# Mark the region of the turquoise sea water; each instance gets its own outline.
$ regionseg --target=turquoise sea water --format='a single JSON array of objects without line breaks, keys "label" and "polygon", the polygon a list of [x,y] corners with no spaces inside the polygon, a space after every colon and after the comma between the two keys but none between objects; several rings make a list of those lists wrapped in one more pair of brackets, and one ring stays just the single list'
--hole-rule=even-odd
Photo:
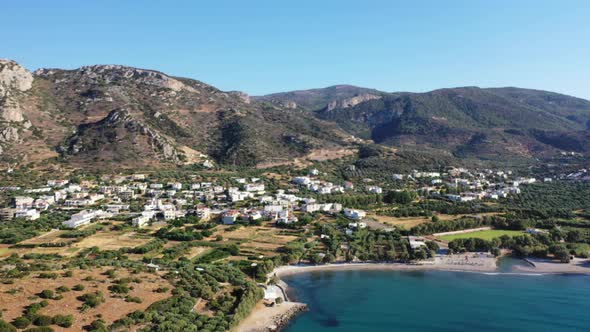
[{"label": "turquoise sea water", "polygon": [[340,331],[537,331],[590,331],[590,276],[569,275],[531,275],[489,274],[431,271],[409,272],[387,271],[324,271],[289,276],[284,278],[296,300],[307,303],[310,310],[297,317],[286,330],[287,332]]}]

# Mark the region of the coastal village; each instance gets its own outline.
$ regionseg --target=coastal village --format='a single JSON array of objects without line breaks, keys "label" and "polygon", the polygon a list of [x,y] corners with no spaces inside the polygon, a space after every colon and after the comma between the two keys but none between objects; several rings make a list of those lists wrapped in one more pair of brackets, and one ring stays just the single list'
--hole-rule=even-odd
[{"label": "coastal village", "polygon": [[[6,294],[0,296],[0,306],[20,295],[23,306],[7,310],[6,319],[17,320],[48,286],[34,283],[35,279],[47,276],[59,289],[61,278],[44,270],[57,268],[64,276],[73,275],[67,285],[103,289],[83,296],[102,296],[109,305],[96,304],[69,325],[76,329],[90,324],[119,327],[123,324],[141,324],[140,318],[130,318],[135,310],[151,310],[156,303],[167,303],[170,289],[210,273],[216,277],[195,288],[212,287],[196,300],[191,310],[200,318],[224,309],[223,301],[240,301],[254,307],[252,314],[246,311],[238,318],[212,319],[224,329],[229,323],[240,331],[254,331],[263,326],[280,327],[306,306],[289,299],[288,286],[279,278],[290,274],[317,270],[360,269],[496,271],[498,258],[511,253],[525,257],[524,265],[515,267],[524,271],[564,271],[585,273],[584,264],[588,250],[584,234],[565,226],[529,222],[524,216],[513,217],[505,210],[516,204],[526,204],[537,188],[584,184],[584,170],[566,175],[527,176],[507,170],[453,168],[390,174],[377,180],[367,177],[341,178],[328,169],[312,167],[286,171],[262,171],[248,174],[218,172],[209,165],[201,170],[173,175],[154,172],[50,178],[35,186],[9,186],[0,188],[5,204],[0,210],[1,223],[8,229],[0,234],[1,273],[3,280],[11,280],[3,288]],[[83,297],[73,295],[62,300],[74,310]],[[218,276],[235,273],[242,276],[228,284]],[[131,276],[138,272],[150,283],[141,283]],[[548,236],[560,241],[558,246],[551,245]],[[192,272],[180,277],[183,265]],[[93,273],[83,269],[89,264],[96,267]],[[121,309],[117,313],[107,310],[111,305]],[[127,277],[113,277],[112,269]],[[41,272],[30,274],[41,266]]]},{"label": "coastal village", "polygon": [[[331,214],[341,214],[354,221],[362,221],[366,216],[366,211],[346,207],[339,203],[318,203],[314,197],[306,197],[305,193],[329,195],[355,192],[373,194],[383,194],[384,188],[375,184],[369,179],[363,179],[362,185],[346,181],[337,184],[323,180],[318,169],[310,169],[308,175],[292,177],[285,188],[268,192],[262,178],[234,178],[231,185],[221,185],[214,182],[195,182],[187,183],[175,182],[161,183],[152,181],[144,174],[134,174],[126,176],[105,176],[99,181],[83,180],[73,184],[67,179],[54,179],[47,181],[46,186],[36,188],[4,187],[0,190],[7,193],[16,193],[8,205],[0,210],[0,217],[4,220],[19,218],[34,221],[44,213],[56,210],[76,212],[62,224],[66,228],[76,228],[116,216],[130,217],[132,226],[143,227],[151,223],[163,222],[195,214],[202,221],[215,220],[225,225],[234,225],[238,220],[254,221],[258,220],[271,221],[280,224],[290,224],[298,221],[297,214],[320,212]],[[513,177],[510,172],[486,170],[475,172],[462,168],[454,168],[446,172],[414,172],[407,174],[393,174],[391,180],[410,183],[419,195],[419,199],[432,198],[457,202],[467,202],[477,200],[496,200],[520,193],[520,186],[537,182],[535,178]],[[142,210],[131,209],[132,204]],[[552,178],[544,178],[548,183]]]}]

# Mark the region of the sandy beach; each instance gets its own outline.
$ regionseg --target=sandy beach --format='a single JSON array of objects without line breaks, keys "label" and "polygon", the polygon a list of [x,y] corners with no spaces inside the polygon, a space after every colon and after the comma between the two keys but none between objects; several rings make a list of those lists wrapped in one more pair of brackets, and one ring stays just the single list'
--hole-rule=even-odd
[{"label": "sandy beach", "polygon": [[496,258],[488,256],[473,254],[467,255],[454,255],[437,257],[434,261],[430,261],[419,264],[393,263],[340,263],[321,265],[296,265],[282,266],[275,269],[274,272],[279,278],[288,275],[299,273],[318,271],[353,270],[394,270],[403,271],[426,270],[457,271],[490,272],[497,271]]}]

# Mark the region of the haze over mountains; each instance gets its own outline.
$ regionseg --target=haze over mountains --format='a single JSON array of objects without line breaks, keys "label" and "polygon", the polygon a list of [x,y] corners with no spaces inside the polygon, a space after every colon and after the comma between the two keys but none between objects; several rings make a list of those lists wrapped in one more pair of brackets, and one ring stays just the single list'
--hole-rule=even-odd
[{"label": "haze over mountains", "polygon": [[565,151],[590,153],[590,101],[551,92],[513,88],[482,89],[475,87],[450,88],[423,93],[391,93],[346,85],[252,97],[239,92],[224,92],[197,80],[169,76],[157,71],[110,65],[83,67],[75,70],[41,69],[31,73],[13,61],[0,60],[0,158],[4,163],[61,162],[76,166],[116,165],[121,167],[169,165],[200,162],[210,158],[221,164],[247,166],[280,164],[320,151],[352,151],[361,146],[376,144],[386,147],[415,147],[419,150],[434,151],[457,158],[496,159],[546,157]]}]

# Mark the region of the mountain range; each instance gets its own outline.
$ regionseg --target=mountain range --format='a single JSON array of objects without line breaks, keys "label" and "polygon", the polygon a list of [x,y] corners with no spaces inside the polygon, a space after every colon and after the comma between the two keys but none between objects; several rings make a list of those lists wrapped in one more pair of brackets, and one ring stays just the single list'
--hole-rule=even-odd
[{"label": "mountain range", "polygon": [[41,69],[31,72],[11,60],[0,60],[0,159],[5,165],[24,164],[61,163],[77,167],[155,167],[199,163],[209,160],[221,165],[253,167],[283,164],[306,158],[319,159],[354,154],[358,151],[411,150],[454,158],[499,159],[547,157],[565,152],[590,153],[590,101],[551,92],[516,88],[487,88],[467,87],[442,89],[424,93],[390,92],[345,85],[251,97],[241,92],[226,92],[196,80],[171,76],[157,71],[114,65],[87,66],[72,70],[56,69]]}]

